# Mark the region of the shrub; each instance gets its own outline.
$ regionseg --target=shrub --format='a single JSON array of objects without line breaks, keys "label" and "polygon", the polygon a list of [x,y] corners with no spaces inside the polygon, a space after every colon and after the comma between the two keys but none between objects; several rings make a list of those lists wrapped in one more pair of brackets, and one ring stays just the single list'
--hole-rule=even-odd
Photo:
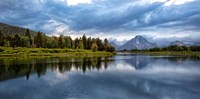
[{"label": "shrub", "polygon": [[0,47],[0,52],[3,52],[5,50],[1,48]]},{"label": "shrub", "polygon": [[93,50],[91,51],[95,51],[94,52],[98,50],[98,45],[95,43],[93,43],[91,49]]}]

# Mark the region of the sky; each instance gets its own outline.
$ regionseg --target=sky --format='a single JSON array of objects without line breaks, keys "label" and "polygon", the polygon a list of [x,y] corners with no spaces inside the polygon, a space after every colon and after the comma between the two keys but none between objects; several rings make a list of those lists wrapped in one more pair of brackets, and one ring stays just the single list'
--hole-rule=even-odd
[{"label": "sky", "polygon": [[133,38],[137,35],[145,36],[149,41],[157,43],[161,45],[173,41],[178,40],[186,42],[200,42],[200,0],[0,0],[0,22],[23,27],[31,29],[35,31],[40,31],[44,32],[49,36],[53,35],[57,36],[61,34],[67,35],[71,35],[73,38],[81,36],[85,34],[92,37],[108,38],[110,42],[115,42],[120,45]]}]

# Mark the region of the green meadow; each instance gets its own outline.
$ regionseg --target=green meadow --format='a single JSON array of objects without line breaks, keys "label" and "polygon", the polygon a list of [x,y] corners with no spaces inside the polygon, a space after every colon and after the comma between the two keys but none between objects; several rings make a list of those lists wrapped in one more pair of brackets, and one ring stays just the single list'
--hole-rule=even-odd
[{"label": "green meadow", "polygon": [[3,57],[10,56],[111,56],[117,54],[113,52],[100,51],[96,51],[81,49],[62,49],[54,48],[56,49],[42,48],[27,48],[19,47],[15,48],[9,47],[0,47],[0,55],[1,57],[5,56]]}]

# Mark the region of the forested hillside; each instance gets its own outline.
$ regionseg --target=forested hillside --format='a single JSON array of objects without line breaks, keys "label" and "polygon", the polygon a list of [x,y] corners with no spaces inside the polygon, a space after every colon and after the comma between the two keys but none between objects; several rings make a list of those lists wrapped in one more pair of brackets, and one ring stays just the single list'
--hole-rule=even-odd
[{"label": "forested hillside", "polygon": [[19,47],[38,48],[59,48],[78,49],[84,49],[96,51],[107,51],[111,52],[115,51],[115,48],[109,44],[107,39],[106,38],[102,41],[100,38],[96,38],[86,37],[84,34],[82,37],[76,38],[74,40],[69,36],[60,35],[59,37],[53,36],[48,36],[41,32],[35,32],[28,29],[26,29],[14,26],[10,26],[5,24],[0,23],[0,46],[9,47]]},{"label": "forested hillside", "polygon": [[[25,35],[26,28],[19,27],[10,25],[4,23],[0,23],[0,29],[1,33],[4,33],[2,34],[6,36],[11,35],[17,34],[20,35]],[[37,32],[30,30],[30,34],[31,36],[35,36]]]}]

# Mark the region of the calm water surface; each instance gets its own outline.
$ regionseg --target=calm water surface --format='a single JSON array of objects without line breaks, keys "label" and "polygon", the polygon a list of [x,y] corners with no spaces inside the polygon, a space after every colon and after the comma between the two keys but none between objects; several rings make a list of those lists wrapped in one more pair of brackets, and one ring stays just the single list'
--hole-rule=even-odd
[{"label": "calm water surface", "polygon": [[73,58],[68,57],[64,58],[32,58],[28,59],[10,58],[0,58],[0,99],[200,99],[200,58],[196,57],[186,57],[164,56],[148,56],[144,55],[124,54],[119,54],[113,57]]}]

